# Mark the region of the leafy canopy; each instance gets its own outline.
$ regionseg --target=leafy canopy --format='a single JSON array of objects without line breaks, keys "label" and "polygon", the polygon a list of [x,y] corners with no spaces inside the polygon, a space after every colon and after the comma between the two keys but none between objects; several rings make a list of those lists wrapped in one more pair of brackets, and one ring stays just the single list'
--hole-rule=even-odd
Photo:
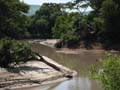
[{"label": "leafy canopy", "polygon": [[23,3],[19,1],[21,0],[0,0],[0,38],[2,37],[9,36],[7,37],[18,38],[20,37],[24,34],[25,30],[26,21],[26,17],[25,12],[26,14],[29,8],[28,5],[27,5]]},{"label": "leafy canopy", "polygon": [[44,3],[36,13],[33,17],[32,20],[30,30],[31,33],[35,35],[34,36],[38,37],[39,38],[52,38],[52,28],[54,25],[57,17],[63,15],[64,13],[64,11],[62,11],[61,6],[61,4],[49,3]]}]

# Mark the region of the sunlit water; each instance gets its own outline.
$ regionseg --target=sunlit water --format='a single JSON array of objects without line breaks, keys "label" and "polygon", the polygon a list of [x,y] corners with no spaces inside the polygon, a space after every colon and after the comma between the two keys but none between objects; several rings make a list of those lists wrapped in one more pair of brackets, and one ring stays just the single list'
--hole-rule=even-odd
[{"label": "sunlit water", "polygon": [[[87,75],[88,74],[87,69],[92,65],[100,66],[98,65],[100,65],[98,60],[104,56],[104,52],[93,52],[95,51],[89,52],[81,52],[81,53],[76,55],[74,54],[64,54],[56,53],[56,49],[55,49],[45,46],[38,44],[31,44],[33,50],[38,52],[42,55],[48,56],[50,58],[56,61],[61,64],[66,66],[72,69],[77,71],[78,73],[78,77],[75,78],[70,80],[59,83],[54,84],[50,85],[48,85],[40,87],[35,87],[27,90],[102,90],[103,90],[100,85],[101,84],[96,83],[96,82],[89,79]],[[26,90],[28,89],[24,89]]]}]

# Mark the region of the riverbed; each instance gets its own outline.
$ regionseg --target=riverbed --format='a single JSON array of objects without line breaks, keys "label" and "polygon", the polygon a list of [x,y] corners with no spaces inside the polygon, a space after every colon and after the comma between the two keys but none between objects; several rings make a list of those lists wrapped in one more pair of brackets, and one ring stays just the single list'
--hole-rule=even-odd
[{"label": "riverbed", "polygon": [[92,65],[100,66],[100,64],[99,59],[104,57],[105,53],[104,51],[100,51],[96,52],[92,51],[88,51],[82,52],[82,51],[78,54],[71,54],[57,53],[58,49],[53,48],[39,44],[40,43],[31,43],[31,48],[32,46],[33,51],[39,52],[41,56],[42,55],[43,55],[48,57],[52,59],[65,66],[77,71],[78,72],[78,76],[77,77],[70,80],[58,83],[48,85],[26,89],[24,90],[103,90],[101,85],[95,81],[89,79],[88,72],[88,68]]}]

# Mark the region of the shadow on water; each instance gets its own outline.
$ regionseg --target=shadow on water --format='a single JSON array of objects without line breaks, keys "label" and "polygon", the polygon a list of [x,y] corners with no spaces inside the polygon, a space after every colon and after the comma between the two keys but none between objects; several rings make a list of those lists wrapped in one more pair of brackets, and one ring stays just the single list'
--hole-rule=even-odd
[{"label": "shadow on water", "polygon": [[[38,52],[41,54],[39,55],[43,55],[47,56],[52,59],[63,65],[65,65],[65,66],[77,71],[78,73],[78,77],[68,81],[63,82],[59,84],[55,84],[47,88],[46,89],[47,85],[45,88],[41,89],[44,90],[102,90],[100,86],[94,81],[90,80],[87,76],[87,72],[84,73],[85,75],[83,78],[83,74],[84,70],[88,70],[86,69],[88,68],[92,65],[100,66],[99,59],[103,57],[104,56],[104,52],[93,52],[95,51],[89,52],[81,52],[81,53],[76,55],[72,54],[64,54],[56,53],[56,50],[52,48],[38,44],[31,44],[33,50]],[[32,88],[32,90],[42,90],[39,88],[42,88],[40,87],[36,89],[34,88]]]}]

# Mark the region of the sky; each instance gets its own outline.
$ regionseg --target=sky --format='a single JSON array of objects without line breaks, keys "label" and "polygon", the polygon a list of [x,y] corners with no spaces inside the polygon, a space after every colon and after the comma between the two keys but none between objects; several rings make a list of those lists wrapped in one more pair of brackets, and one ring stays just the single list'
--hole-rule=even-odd
[{"label": "sky", "polygon": [[30,4],[35,5],[43,5],[41,4],[51,2],[54,3],[65,3],[70,1],[72,0],[20,0],[23,1],[26,3],[32,5]]},{"label": "sky", "polygon": [[[72,0],[21,0],[19,1],[24,1],[26,3],[30,5],[42,5],[44,3],[67,3],[65,2],[74,1]],[[92,10],[89,6],[88,9],[85,11],[91,11]]]}]

